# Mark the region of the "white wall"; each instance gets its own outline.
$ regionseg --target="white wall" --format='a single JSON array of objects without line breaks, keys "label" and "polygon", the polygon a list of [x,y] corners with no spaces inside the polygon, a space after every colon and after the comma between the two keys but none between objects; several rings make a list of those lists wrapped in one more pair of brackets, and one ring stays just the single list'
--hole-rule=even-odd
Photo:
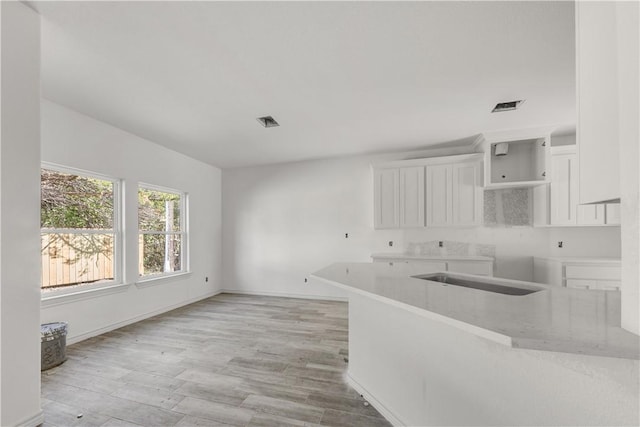
[{"label": "white wall", "polygon": [[620,161],[621,189],[622,251],[622,327],[636,334],[640,334],[640,172],[638,166],[640,162],[640,128],[638,119],[640,115],[640,91],[638,75],[640,74],[640,48],[639,44],[640,32],[640,7],[637,2],[617,2],[616,6],[618,29],[618,80]]},{"label": "white wall", "polygon": [[[69,301],[43,301],[42,322],[69,321],[69,341],[74,342],[116,327],[217,293],[221,288],[221,170],[172,151],[111,126],[45,100],[42,104],[42,160],[124,179],[125,195],[125,266],[132,267],[125,271],[124,282],[130,285],[120,292]],[[139,182],[158,185],[188,192],[190,233],[189,239],[190,275],[160,280],[151,285],[140,286],[135,284],[137,280],[137,186]]]},{"label": "white wall", "polygon": [[0,376],[0,425],[37,425],[43,421],[40,406],[40,313],[39,268],[39,188],[40,130],[39,126],[40,106],[40,16],[20,2],[0,2],[1,27],[1,107],[0,168]]},{"label": "white wall", "polygon": [[[407,243],[432,240],[446,240],[497,245],[496,276],[525,280],[533,279],[532,256],[560,255],[565,256],[620,256],[620,228],[551,229],[526,227],[502,228],[454,228],[407,230],[373,230],[373,181],[370,162],[404,157],[400,155],[388,156],[367,156],[226,170],[223,174],[223,204],[224,288],[235,291],[310,296],[336,296],[338,291],[317,283],[303,283],[307,275],[331,263],[340,261],[369,262],[371,252],[402,252]],[[551,247],[551,235],[564,239],[564,249],[556,252]],[[394,247],[387,246],[391,239]]]}]

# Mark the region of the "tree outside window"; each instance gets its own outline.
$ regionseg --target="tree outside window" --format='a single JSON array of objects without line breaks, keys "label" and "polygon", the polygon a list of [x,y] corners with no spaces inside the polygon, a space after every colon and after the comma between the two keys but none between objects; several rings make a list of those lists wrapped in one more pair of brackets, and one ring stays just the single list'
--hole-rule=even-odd
[{"label": "tree outside window", "polygon": [[118,276],[118,268],[116,264],[117,212],[117,193],[120,185],[117,180],[51,167],[41,168],[41,216],[42,290],[48,291],[100,282],[114,281]]},{"label": "tree outside window", "polygon": [[147,276],[178,272],[185,270],[184,261],[185,238],[184,215],[185,194],[169,190],[159,189],[150,186],[140,185],[138,192],[139,253],[139,270],[140,276]]}]

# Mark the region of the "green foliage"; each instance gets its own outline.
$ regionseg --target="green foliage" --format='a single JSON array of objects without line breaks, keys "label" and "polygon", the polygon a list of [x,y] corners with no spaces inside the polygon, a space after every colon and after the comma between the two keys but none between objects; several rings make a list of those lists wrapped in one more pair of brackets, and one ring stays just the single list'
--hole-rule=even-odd
[{"label": "green foliage", "polygon": [[49,170],[43,169],[41,176],[41,227],[48,228],[95,229],[113,229],[113,184],[107,181],[85,177]]},{"label": "green foliage", "polygon": [[[112,230],[114,226],[114,187],[113,182],[50,170],[41,169],[41,227],[63,229],[99,229]],[[176,233],[181,231],[181,206],[179,194],[141,188],[138,192],[138,216],[139,228],[143,234],[141,240],[144,274],[165,272],[165,250],[169,250],[169,262],[168,271],[177,271],[181,269],[180,261],[181,241],[180,234],[147,234],[143,232],[161,232]],[[113,249],[112,244],[104,244],[104,235],[82,234],[83,238],[74,238],[73,235],[46,233],[50,235],[42,251],[56,245],[62,245],[73,248],[76,254],[76,259],[70,259],[68,263],[75,263],[82,257],[99,253],[111,257]]]},{"label": "green foliage", "polygon": [[[138,213],[139,229],[146,231],[180,231],[180,195],[178,194],[140,188],[138,192]],[[167,214],[170,216],[169,221],[170,222],[169,229],[166,229]]]}]

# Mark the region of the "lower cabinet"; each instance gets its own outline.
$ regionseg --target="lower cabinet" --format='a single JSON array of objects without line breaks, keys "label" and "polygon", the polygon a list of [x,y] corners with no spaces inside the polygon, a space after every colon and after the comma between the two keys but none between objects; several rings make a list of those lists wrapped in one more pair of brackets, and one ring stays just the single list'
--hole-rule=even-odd
[{"label": "lower cabinet", "polygon": [[493,276],[493,269],[494,259],[487,257],[471,257],[468,259],[462,259],[458,257],[447,258],[447,257],[420,258],[416,256],[412,257],[393,254],[373,254],[372,258],[374,262],[385,262],[410,263],[415,266],[424,267],[425,272],[432,271],[447,271],[452,272],[478,275]]},{"label": "lower cabinet", "polygon": [[579,258],[535,258],[534,259],[534,282],[579,289],[604,290],[620,290],[621,272],[620,261],[615,259]]}]

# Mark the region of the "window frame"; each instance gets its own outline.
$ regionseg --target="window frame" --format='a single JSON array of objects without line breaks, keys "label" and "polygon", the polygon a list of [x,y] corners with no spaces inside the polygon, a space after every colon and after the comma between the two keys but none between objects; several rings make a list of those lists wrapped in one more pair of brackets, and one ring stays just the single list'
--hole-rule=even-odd
[{"label": "window frame", "polygon": [[[42,287],[42,270],[40,281],[41,298],[44,300],[68,295],[79,294],[109,288],[118,288],[123,286],[124,274],[123,256],[124,250],[124,243],[123,222],[124,216],[123,207],[124,183],[122,179],[100,173],[50,162],[42,161],[40,165],[42,174],[42,169],[111,182],[113,191],[113,225],[112,232],[114,237],[113,250],[113,265],[114,279],[82,284],[77,286],[61,287],[57,289],[45,291]],[[111,234],[105,232],[109,229],[87,229],[61,228],[46,228],[40,227],[40,237],[44,231],[48,231],[52,234],[56,233],[63,234]],[[42,252],[40,262],[42,266]]]},{"label": "window frame", "polygon": [[[140,264],[140,249],[137,250],[137,264],[136,262],[137,277],[136,282],[141,284],[182,275],[190,274],[189,240],[188,201],[188,193],[177,189],[143,182],[138,182],[136,193],[136,219],[137,227],[136,240],[139,241],[140,237],[145,234],[156,235],[174,235],[179,234],[181,238],[180,263],[181,267],[180,271],[154,273],[145,275],[139,270]],[[140,229],[139,216],[139,193],[141,189],[166,193],[175,194],[180,195],[180,232],[153,231],[145,231]]]}]

